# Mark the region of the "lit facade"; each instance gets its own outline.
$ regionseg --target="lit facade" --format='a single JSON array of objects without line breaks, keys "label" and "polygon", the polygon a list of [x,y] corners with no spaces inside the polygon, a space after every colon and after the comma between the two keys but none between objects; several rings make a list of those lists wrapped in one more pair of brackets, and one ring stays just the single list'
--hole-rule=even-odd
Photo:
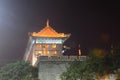
[{"label": "lit facade", "polygon": [[26,61],[30,61],[30,63],[34,66],[38,61],[38,57],[43,56],[48,56],[48,58],[53,57],[51,56],[55,56],[59,57],[62,56],[62,50],[63,44],[70,36],[70,34],[59,33],[57,32],[52,28],[51,27],[49,24],[49,20],[48,22],[47,20],[46,25],[40,32],[37,32],[29,33],[29,38],[26,50],[24,57],[25,62]]}]

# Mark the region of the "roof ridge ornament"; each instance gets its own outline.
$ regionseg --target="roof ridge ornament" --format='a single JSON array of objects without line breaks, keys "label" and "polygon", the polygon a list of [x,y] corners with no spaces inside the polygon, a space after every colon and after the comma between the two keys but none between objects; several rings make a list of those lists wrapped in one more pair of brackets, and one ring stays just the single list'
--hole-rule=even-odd
[{"label": "roof ridge ornament", "polygon": [[54,30],[49,24],[49,19],[47,19],[46,24],[44,28],[38,32],[34,32],[33,31],[32,36],[41,37],[47,37],[56,38],[60,38],[63,37],[61,38],[66,37],[68,38],[70,35],[70,34],[59,33]]}]

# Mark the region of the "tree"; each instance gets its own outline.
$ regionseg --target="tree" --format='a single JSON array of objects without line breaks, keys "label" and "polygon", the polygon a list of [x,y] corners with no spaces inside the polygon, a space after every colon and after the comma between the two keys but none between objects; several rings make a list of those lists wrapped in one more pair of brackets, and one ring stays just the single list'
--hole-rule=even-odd
[{"label": "tree", "polygon": [[[120,49],[116,49],[114,50],[114,54],[112,53],[108,53],[100,50],[100,51],[92,51],[91,53],[86,60],[81,62],[77,60],[74,61],[70,63],[70,65],[67,69],[67,71],[62,74],[61,77],[62,80],[79,80],[77,79],[84,80],[92,80],[96,79],[100,80],[101,77],[104,77],[104,75],[115,74],[117,74],[118,70],[119,68],[120,70]],[[100,55],[96,54],[98,55],[94,54],[96,53],[99,52]],[[104,55],[101,55],[102,54]]]},{"label": "tree", "polygon": [[16,61],[18,62],[7,64],[7,65],[0,68],[0,79],[3,80],[37,80],[37,73],[38,73],[36,68],[33,68],[30,64],[23,61]]}]

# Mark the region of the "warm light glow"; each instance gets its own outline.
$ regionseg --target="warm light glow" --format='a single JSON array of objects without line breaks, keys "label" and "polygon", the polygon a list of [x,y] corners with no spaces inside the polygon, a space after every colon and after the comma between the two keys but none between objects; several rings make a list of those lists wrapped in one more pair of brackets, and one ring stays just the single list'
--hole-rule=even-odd
[{"label": "warm light glow", "polygon": [[56,48],[56,44],[52,44],[52,48]]},{"label": "warm light glow", "polygon": [[59,33],[55,31],[55,30],[50,27],[49,22],[47,19],[46,26],[45,28],[44,28],[39,32],[38,33],[34,32],[33,31],[32,36],[41,37],[69,37],[71,35],[69,34]]},{"label": "warm light glow", "polygon": [[68,49],[72,49],[69,47],[64,45],[63,48]]},{"label": "warm light glow", "polygon": [[93,55],[97,57],[102,57],[100,58],[105,57],[105,55],[106,55],[104,50],[103,49],[99,49],[95,48],[92,52]]},{"label": "warm light glow", "polygon": [[37,48],[41,48],[41,45],[39,44],[37,44]]},{"label": "warm light glow", "polygon": [[56,55],[57,53],[58,52],[54,50],[52,51],[53,55]]},{"label": "warm light glow", "polygon": [[44,55],[48,55],[49,53],[49,51],[48,50],[44,50]]},{"label": "warm light glow", "polygon": [[50,46],[47,44],[44,45],[46,49],[47,48]]},{"label": "warm light glow", "polygon": [[109,75],[105,75],[102,77],[101,78],[100,80],[109,80]]},{"label": "warm light glow", "polygon": [[41,55],[42,53],[42,51],[38,51],[38,55]]},{"label": "warm light glow", "polygon": [[80,57],[81,55],[81,50],[79,48],[78,53]]},{"label": "warm light glow", "polygon": [[37,61],[36,55],[34,54],[33,53],[32,62],[32,66],[35,66],[35,64]]}]

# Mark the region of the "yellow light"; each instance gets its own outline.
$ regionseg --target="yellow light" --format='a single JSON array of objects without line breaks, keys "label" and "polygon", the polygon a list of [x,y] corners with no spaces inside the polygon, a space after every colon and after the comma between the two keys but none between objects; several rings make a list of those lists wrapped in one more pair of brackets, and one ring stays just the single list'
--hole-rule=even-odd
[{"label": "yellow light", "polygon": [[41,55],[42,53],[42,51],[38,51],[38,55]]},{"label": "yellow light", "polygon": [[56,48],[56,44],[52,44],[52,48]]},{"label": "yellow light", "polygon": [[37,44],[37,48],[41,48],[41,45],[39,44]]},{"label": "yellow light", "polygon": [[81,50],[79,48],[78,53],[80,57],[81,54]]},{"label": "yellow light", "polygon": [[58,52],[54,50],[52,51],[53,55],[56,55],[57,53]]},{"label": "yellow light", "polygon": [[69,37],[71,35],[69,34],[59,33],[55,31],[55,30],[50,27],[50,25],[48,25],[49,23],[47,20],[46,27],[41,30],[41,31],[37,33],[38,32],[34,32],[33,31],[32,36],[43,37]]},{"label": "yellow light", "polygon": [[48,48],[50,46],[47,44],[45,44],[45,48]]},{"label": "yellow light", "polygon": [[48,50],[44,50],[44,55],[48,55],[49,53],[49,51]]}]

